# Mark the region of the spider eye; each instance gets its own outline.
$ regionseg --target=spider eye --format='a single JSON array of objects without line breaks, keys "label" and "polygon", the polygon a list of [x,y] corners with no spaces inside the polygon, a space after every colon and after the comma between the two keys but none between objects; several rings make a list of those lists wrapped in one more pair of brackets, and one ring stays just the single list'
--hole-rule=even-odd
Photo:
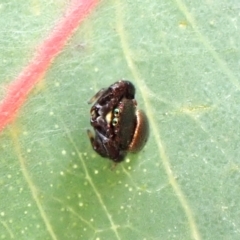
[{"label": "spider eye", "polygon": [[118,118],[113,118],[112,123],[113,126],[116,126],[118,122]]},{"label": "spider eye", "polygon": [[115,117],[119,116],[120,111],[117,107],[115,110],[114,108],[114,115]]}]

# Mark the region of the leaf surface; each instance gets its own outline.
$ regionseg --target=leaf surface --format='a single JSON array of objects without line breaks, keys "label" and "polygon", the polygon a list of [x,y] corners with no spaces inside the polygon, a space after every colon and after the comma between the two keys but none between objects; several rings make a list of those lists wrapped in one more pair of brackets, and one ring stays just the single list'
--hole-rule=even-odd
[{"label": "leaf surface", "polygon": [[[239,182],[239,121],[240,117],[239,76],[239,3],[235,1],[155,1],[103,1],[78,29],[61,54],[55,60],[42,81],[37,85],[20,111],[15,121],[4,130],[0,137],[0,239],[171,239],[240,239],[239,200],[240,195]],[[146,147],[138,154],[128,156],[125,161],[112,170],[111,162],[98,156],[91,148],[86,132],[90,128],[88,100],[100,89],[120,79],[130,79],[137,89],[136,97],[139,108],[144,109],[150,121],[150,136]],[[0,70],[0,95],[3,100],[8,85],[31,59],[38,46],[52,30],[57,19],[61,18],[67,3],[63,1],[13,1],[0,4]]]}]

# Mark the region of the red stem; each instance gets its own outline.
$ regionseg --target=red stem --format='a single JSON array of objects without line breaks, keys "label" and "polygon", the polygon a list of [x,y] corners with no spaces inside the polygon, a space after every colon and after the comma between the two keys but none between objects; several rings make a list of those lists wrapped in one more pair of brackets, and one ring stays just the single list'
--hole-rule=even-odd
[{"label": "red stem", "polygon": [[97,4],[98,0],[74,0],[69,8],[66,13],[64,18],[59,22],[50,35],[46,40],[44,40],[32,61],[26,66],[15,80],[8,86],[8,90],[5,97],[0,104],[0,132],[13,120],[17,112],[26,100],[29,93],[34,87],[41,79],[54,59],[61,51],[67,41],[71,36],[80,23],[89,13],[94,7]]}]

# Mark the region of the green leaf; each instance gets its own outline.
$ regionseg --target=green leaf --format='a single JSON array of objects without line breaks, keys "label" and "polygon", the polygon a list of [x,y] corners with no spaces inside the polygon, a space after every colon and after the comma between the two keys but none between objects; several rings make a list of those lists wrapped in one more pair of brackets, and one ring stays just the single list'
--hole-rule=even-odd
[{"label": "green leaf", "polygon": [[[0,136],[0,239],[185,239],[240,239],[239,200],[240,196],[239,181],[239,133],[240,105],[239,60],[240,26],[238,1],[156,1],[102,1],[91,15],[84,21],[59,57],[54,62],[44,78],[36,87],[14,121]],[[150,122],[150,135],[148,143],[140,153],[128,156],[125,161],[114,168],[109,160],[101,158],[92,150],[86,131],[89,127],[90,107],[87,102],[99,89],[105,87],[122,78],[131,80],[137,88],[136,99],[140,108],[145,110]],[[61,18],[67,5],[64,1],[10,1],[0,3],[0,76],[1,80],[0,95],[3,100],[7,86],[29,62],[40,43],[48,36],[57,20]]]}]

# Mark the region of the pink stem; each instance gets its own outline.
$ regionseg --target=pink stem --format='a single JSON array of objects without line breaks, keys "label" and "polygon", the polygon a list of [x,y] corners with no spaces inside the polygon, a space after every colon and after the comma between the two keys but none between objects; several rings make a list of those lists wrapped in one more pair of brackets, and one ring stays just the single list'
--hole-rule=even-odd
[{"label": "pink stem", "polygon": [[98,0],[75,0],[67,11],[64,18],[59,22],[50,35],[41,45],[38,50],[36,55],[30,63],[26,66],[15,80],[8,86],[8,90],[5,97],[0,104],[0,132],[13,120],[17,112],[26,100],[29,93],[34,87],[42,78],[46,72],[48,68],[56,56],[60,53],[68,39],[70,38],[79,24],[89,13],[94,7],[97,4]]}]

